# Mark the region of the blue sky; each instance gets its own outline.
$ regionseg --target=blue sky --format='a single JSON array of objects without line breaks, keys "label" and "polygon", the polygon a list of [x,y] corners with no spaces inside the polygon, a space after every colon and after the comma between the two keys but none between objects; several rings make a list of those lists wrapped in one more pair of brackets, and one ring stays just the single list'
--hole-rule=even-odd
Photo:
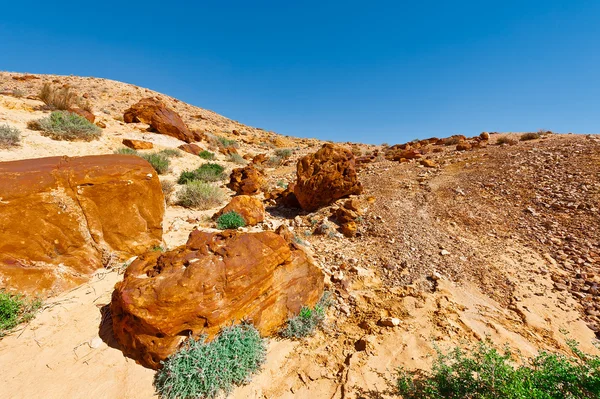
[{"label": "blue sky", "polygon": [[399,143],[417,138],[458,134],[475,135],[482,131],[531,131],[543,128],[561,132],[590,133],[600,130],[600,1],[510,1],[306,1],[296,2],[268,1],[176,2],[140,1],[108,2],[10,2],[4,4],[0,21],[0,70],[104,77],[148,87],[247,124],[290,135],[344,141]]}]

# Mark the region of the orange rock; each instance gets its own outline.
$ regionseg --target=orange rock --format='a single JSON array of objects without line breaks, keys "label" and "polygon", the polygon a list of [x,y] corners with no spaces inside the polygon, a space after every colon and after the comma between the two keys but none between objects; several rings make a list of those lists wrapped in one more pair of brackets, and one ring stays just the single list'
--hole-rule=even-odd
[{"label": "orange rock", "polygon": [[184,338],[190,336],[197,338],[204,334],[210,339],[223,327],[245,319],[251,321],[263,336],[275,333],[290,316],[298,313],[303,306],[313,306],[323,294],[324,276],[304,252],[290,245],[279,235],[272,232],[244,233],[233,231],[211,233],[195,230],[190,235],[187,244],[165,253],[155,251],[149,252],[134,261],[126,270],[123,281],[117,284],[112,296],[111,309],[114,334],[124,353],[145,366],[156,369],[160,367],[160,362],[176,351]]},{"label": "orange rock", "polygon": [[122,139],[122,144],[129,148],[137,150],[144,149],[152,149],[153,147],[153,143],[145,141],[130,139]]},{"label": "orange rock", "polygon": [[268,158],[266,154],[262,153],[264,154],[259,154],[253,157],[252,159],[252,163],[258,165],[260,165],[267,161]]},{"label": "orange rock", "polygon": [[125,123],[141,122],[150,125],[152,129],[161,134],[168,135],[189,143],[197,140],[198,136],[194,132],[190,131],[179,115],[174,111],[169,108],[159,100],[155,98],[149,97],[141,100],[126,110],[123,117]]},{"label": "orange rock", "polygon": [[487,132],[482,132],[479,136],[481,140],[485,140],[485,141],[489,140],[490,136],[491,135]]},{"label": "orange rock", "polygon": [[239,195],[232,198],[230,202],[213,216],[213,220],[224,214],[230,212],[235,212],[241,215],[244,219],[247,226],[252,226],[264,221],[265,209],[261,200],[253,196],[245,195]]},{"label": "orange rock", "polygon": [[461,143],[457,144],[456,149],[458,151],[464,151],[469,150],[472,148],[471,144],[465,141],[466,142],[459,142]]},{"label": "orange rock", "polygon": [[104,122],[100,121],[99,121],[95,123],[95,125],[103,129],[106,128],[106,124]]},{"label": "orange rock", "polygon": [[426,167],[431,168],[437,167],[437,165],[434,160],[428,159],[422,159],[420,162],[420,164]]},{"label": "orange rock", "polygon": [[68,110],[71,112],[79,115],[87,119],[90,123],[94,123],[95,121],[95,116],[92,112],[79,108],[75,107]]},{"label": "orange rock", "polygon": [[251,164],[245,167],[233,169],[233,170],[230,176],[230,181],[226,186],[238,194],[251,195],[257,195],[266,183],[263,172],[262,172],[255,168],[253,164]]},{"label": "orange rock", "polygon": [[184,144],[179,146],[178,148],[193,155],[197,155],[204,150],[199,146],[195,144],[191,144],[187,143],[189,144]]},{"label": "orange rock", "polygon": [[149,163],[137,156],[119,155],[101,155],[81,157],[53,157],[0,163],[0,186],[1,190],[0,215],[0,287],[27,293],[46,295],[55,294],[83,283],[88,280],[94,271],[105,266],[114,254],[114,261],[142,253],[162,242],[162,221],[164,213],[164,198],[158,177]]},{"label": "orange rock", "polygon": [[352,221],[350,221],[343,224],[342,223],[341,230],[342,234],[347,237],[354,237],[356,234],[358,228],[356,222]]},{"label": "orange rock", "polygon": [[354,194],[360,194],[364,188],[358,180],[355,165],[355,157],[350,150],[331,144],[325,144],[316,153],[307,155],[298,161],[297,168],[297,180],[294,192],[297,199],[302,208],[309,211],[313,211],[319,208],[330,204],[340,198]]}]

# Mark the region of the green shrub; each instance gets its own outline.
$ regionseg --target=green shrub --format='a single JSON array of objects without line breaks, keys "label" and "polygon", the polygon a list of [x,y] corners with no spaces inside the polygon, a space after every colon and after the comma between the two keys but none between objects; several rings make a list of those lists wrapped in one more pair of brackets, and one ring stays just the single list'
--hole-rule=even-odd
[{"label": "green shrub", "polygon": [[223,202],[225,195],[224,191],[218,187],[202,181],[189,181],[177,193],[177,204],[189,208],[196,208],[202,210],[213,208]]},{"label": "green shrub", "polygon": [[178,180],[178,184],[185,184],[192,181],[199,181],[212,182],[221,180],[225,179],[227,175],[223,173],[225,169],[224,167],[218,164],[214,163],[207,163],[202,165],[194,171],[186,171],[182,172]]},{"label": "green shrub", "polygon": [[42,135],[49,137],[55,140],[65,140],[72,141],[76,140],[89,141],[97,139],[101,136],[101,129],[83,117],[73,113],[62,111],[56,111],[51,113],[49,117],[44,118],[28,122],[28,128],[35,130],[40,130]]},{"label": "green shrub", "polygon": [[144,159],[149,162],[158,174],[163,174],[167,172],[169,168],[169,158],[163,154],[159,153],[151,153],[149,154],[136,154]]},{"label": "green shrub", "polygon": [[247,162],[241,155],[236,153],[231,153],[233,154],[229,154],[228,159],[229,162],[232,162],[238,164],[243,165],[247,164]]},{"label": "green shrub", "polygon": [[308,307],[303,307],[298,315],[288,320],[285,327],[279,332],[284,338],[297,339],[305,337],[313,334],[317,327],[322,326],[325,320],[326,312],[327,309],[332,303],[329,292],[325,292],[319,302],[311,309]]},{"label": "green shrub", "polygon": [[525,133],[520,136],[520,141],[526,141],[538,139],[542,136],[538,133]]},{"label": "green shrub", "polygon": [[21,136],[21,132],[16,128],[11,127],[6,124],[4,125],[0,125],[0,148],[5,149],[20,145]]},{"label": "green shrub", "polygon": [[279,149],[275,151],[275,155],[280,158],[285,159],[289,158],[292,154],[293,153],[291,149]]},{"label": "green shrub", "polygon": [[503,144],[513,145],[517,143],[518,142],[514,139],[507,136],[502,136],[498,138],[497,137],[496,144],[500,145]]},{"label": "green shrub", "polygon": [[35,313],[41,306],[41,301],[37,299],[33,300],[28,300],[22,295],[9,293],[3,290],[0,290],[0,337],[4,336],[7,332],[15,327],[19,324],[30,320],[34,317]]},{"label": "green shrub", "polygon": [[268,159],[267,162],[266,162],[268,166],[273,167],[277,167],[281,165],[283,161],[283,160],[281,157],[277,156],[273,156]]},{"label": "green shrub", "polygon": [[214,153],[211,152],[206,150],[202,150],[198,155],[200,157],[207,160],[213,160],[216,158]]},{"label": "green shrub", "polygon": [[475,348],[456,348],[446,355],[439,351],[431,372],[398,370],[397,391],[405,399],[477,398],[486,399],[498,398],[509,399],[557,399],[598,398],[600,394],[600,357],[587,355],[581,352],[574,341],[568,342],[575,356],[570,356],[542,351],[534,358],[526,359],[522,365],[516,367],[512,361],[513,355],[507,346],[502,352],[497,351],[488,339],[480,342]]},{"label": "green shrub", "polygon": [[245,221],[243,217],[238,213],[234,211],[232,211],[223,214],[217,218],[217,227],[222,230],[229,229],[236,229],[240,227],[245,227]]},{"label": "green shrub", "polygon": [[165,199],[168,204],[170,203],[170,198],[171,194],[175,191],[175,184],[173,181],[169,180],[162,180],[161,183],[161,188],[163,192]]},{"label": "green shrub", "polygon": [[217,145],[220,147],[225,148],[232,147],[236,148],[240,146],[239,145],[236,140],[228,139],[222,136],[216,136]]},{"label": "green shrub", "polygon": [[126,147],[122,148],[120,148],[114,151],[115,154],[130,155],[135,155],[140,156],[140,155],[137,150]]},{"label": "green shrub", "polygon": [[171,148],[167,149],[163,149],[157,153],[165,156],[169,158],[178,158],[183,156],[183,153],[178,149],[174,148]]},{"label": "green shrub", "polygon": [[277,187],[278,187],[282,188],[287,189],[288,185],[288,183],[283,180],[280,180],[276,182]]},{"label": "green shrub", "polygon": [[183,344],[182,348],[163,362],[163,368],[156,373],[154,384],[161,398],[168,399],[214,398],[218,396],[226,396],[237,386],[249,383],[252,375],[259,371],[266,358],[266,345],[265,340],[261,338],[259,333],[251,324],[242,324],[223,328],[213,341],[206,343],[204,335],[198,342],[190,338]]}]

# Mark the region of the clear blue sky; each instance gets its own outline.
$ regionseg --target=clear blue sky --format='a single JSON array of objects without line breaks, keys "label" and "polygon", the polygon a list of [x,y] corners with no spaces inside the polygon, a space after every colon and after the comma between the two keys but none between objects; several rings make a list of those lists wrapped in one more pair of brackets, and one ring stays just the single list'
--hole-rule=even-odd
[{"label": "clear blue sky", "polygon": [[0,19],[0,70],[104,77],[148,87],[247,124],[291,135],[345,141],[400,143],[411,139],[459,133],[473,135],[483,131],[529,131],[544,128],[562,132],[599,132],[600,113],[600,1],[566,0],[445,1],[210,1],[193,1],[5,2]]}]

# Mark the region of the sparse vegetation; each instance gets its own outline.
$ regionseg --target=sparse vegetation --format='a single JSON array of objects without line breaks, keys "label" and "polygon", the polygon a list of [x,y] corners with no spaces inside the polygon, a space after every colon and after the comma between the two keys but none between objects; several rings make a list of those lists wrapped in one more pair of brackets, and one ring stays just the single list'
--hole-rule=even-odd
[{"label": "sparse vegetation", "polygon": [[223,214],[217,218],[217,227],[222,230],[229,229],[236,229],[240,227],[245,227],[245,221],[243,217],[237,212],[232,211]]},{"label": "sparse vegetation", "polygon": [[137,155],[149,162],[158,174],[163,174],[167,172],[169,168],[169,158],[163,154],[159,153],[141,154],[138,153]]},{"label": "sparse vegetation", "polygon": [[154,384],[161,398],[168,399],[214,398],[218,396],[225,396],[231,392],[235,386],[246,384],[250,381],[252,375],[259,371],[266,358],[266,344],[255,327],[249,324],[241,324],[224,328],[211,342],[205,343],[206,337],[202,337],[197,341],[190,338],[183,344],[182,348],[163,363],[163,367],[155,376]]},{"label": "sparse vegetation", "polygon": [[290,149],[278,149],[275,151],[275,155],[280,158],[282,159],[286,159],[290,157],[293,153],[294,152]]},{"label": "sparse vegetation", "polygon": [[194,208],[204,210],[212,208],[220,204],[225,199],[225,194],[221,188],[202,181],[188,181],[177,193],[177,204],[189,208]]},{"label": "sparse vegetation", "polygon": [[183,153],[178,149],[174,148],[170,148],[168,149],[164,149],[158,152],[160,154],[165,156],[169,158],[178,158],[183,156]]},{"label": "sparse vegetation", "polygon": [[202,150],[198,155],[200,157],[207,160],[213,160],[216,158],[214,153],[211,152],[206,150]]},{"label": "sparse vegetation", "polygon": [[452,145],[456,145],[460,143],[462,140],[463,142],[462,137],[456,136],[450,136],[452,137],[444,138],[443,141],[443,145],[448,146]]},{"label": "sparse vegetation", "polygon": [[217,143],[218,146],[224,148],[232,147],[235,148],[239,147],[239,145],[236,140],[228,139],[222,136],[215,136]]},{"label": "sparse vegetation", "polygon": [[50,116],[36,120],[31,121],[27,124],[29,129],[41,131],[42,135],[49,137],[55,140],[80,141],[89,141],[97,139],[101,136],[101,129],[81,116],[70,112],[62,111],[55,111],[50,114]]},{"label": "sparse vegetation", "polygon": [[225,179],[227,177],[224,172],[225,168],[219,164],[213,163],[206,163],[201,166],[195,170],[191,171],[186,171],[182,172],[178,180],[178,184],[185,184],[189,182],[196,181],[213,182]]},{"label": "sparse vegetation", "polygon": [[17,129],[6,124],[4,125],[0,125],[0,149],[6,149],[20,145],[21,137],[21,132]]},{"label": "sparse vegetation", "polygon": [[283,160],[281,157],[277,156],[272,156],[274,157],[270,157],[266,162],[269,167],[277,167],[281,165],[283,161]]},{"label": "sparse vegetation", "polygon": [[502,398],[507,399],[559,399],[598,398],[600,394],[600,357],[587,355],[580,351],[574,341],[568,341],[574,356],[570,356],[542,351],[533,359],[523,359],[522,365],[516,366],[513,362],[514,355],[507,346],[501,353],[494,348],[489,339],[481,342],[474,348],[456,348],[446,355],[439,351],[431,372],[398,370],[397,391],[405,399],[477,398],[484,399]]},{"label": "sparse vegetation", "polygon": [[167,203],[170,203],[170,197],[173,193],[175,191],[175,187],[176,185],[173,181],[169,180],[162,180],[161,183],[161,188],[163,192],[165,199]]},{"label": "sparse vegetation", "polygon": [[229,154],[228,159],[229,162],[232,162],[238,164],[245,165],[247,162],[241,155],[236,153],[231,153],[233,154]]},{"label": "sparse vegetation", "polygon": [[317,328],[324,324],[327,308],[332,305],[331,295],[329,292],[325,292],[317,304],[312,309],[306,306],[301,309],[298,315],[288,320],[285,327],[280,332],[281,336],[292,339],[300,339],[312,335]]},{"label": "sparse vegetation", "polygon": [[538,133],[533,133],[533,132],[531,133],[525,133],[520,136],[520,141],[528,141],[538,139],[542,136]]},{"label": "sparse vegetation", "polygon": [[137,150],[126,147],[122,147],[124,148],[120,148],[114,151],[115,154],[130,155],[135,155],[139,156],[140,155]]},{"label": "sparse vegetation", "polygon": [[500,136],[502,137],[498,137],[496,141],[496,144],[501,145],[503,144],[512,145],[516,144],[517,142],[516,140],[507,136]]},{"label": "sparse vegetation", "polygon": [[34,317],[35,313],[41,306],[41,300],[37,299],[29,300],[22,295],[9,293],[3,290],[0,290],[0,337],[4,336],[9,331],[21,323],[29,321]]},{"label": "sparse vegetation", "polygon": [[12,90],[12,95],[17,98],[21,98],[25,96],[25,92],[23,90],[16,88]]},{"label": "sparse vegetation", "polygon": [[56,88],[46,82],[42,87],[38,96],[46,105],[52,108],[60,110],[67,110],[77,103],[79,97],[73,92],[71,92],[69,87]]},{"label": "sparse vegetation", "polygon": [[288,187],[288,183],[282,180],[280,180],[276,182],[277,187],[278,187],[286,189]]}]

